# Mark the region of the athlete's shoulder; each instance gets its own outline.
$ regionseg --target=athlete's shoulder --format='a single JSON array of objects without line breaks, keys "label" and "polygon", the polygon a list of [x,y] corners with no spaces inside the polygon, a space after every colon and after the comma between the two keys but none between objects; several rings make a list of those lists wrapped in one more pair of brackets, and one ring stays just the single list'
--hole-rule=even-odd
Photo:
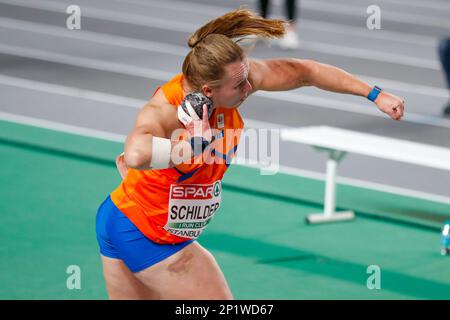
[{"label": "athlete's shoulder", "polygon": [[151,109],[156,110],[161,113],[166,113],[171,114],[176,113],[176,107],[180,104],[183,97],[183,92],[182,88],[181,83],[183,76],[182,74],[177,74],[170,80],[161,86],[157,88],[153,95],[149,101],[144,107],[145,111]]},{"label": "athlete's shoulder", "polygon": [[158,127],[164,131],[166,136],[170,136],[171,132],[176,129],[180,127],[177,114],[177,110],[174,106],[169,103],[165,97],[158,94],[152,97],[150,101],[143,106],[139,112],[136,122],[135,127],[145,127],[154,129]]},{"label": "athlete's shoulder", "polygon": [[184,96],[182,83],[184,78],[182,74],[177,74],[170,80],[160,87],[162,92],[169,103],[175,106],[177,106],[182,103],[181,102]]},{"label": "athlete's shoulder", "polygon": [[250,94],[254,93],[256,91],[261,89],[262,84],[265,74],[268,70],[268,68],[267,64],[265,60],[254,59],[252,58],[248,58],[249,64],[249,71],[248,80],[252,86],[252,90]]}]

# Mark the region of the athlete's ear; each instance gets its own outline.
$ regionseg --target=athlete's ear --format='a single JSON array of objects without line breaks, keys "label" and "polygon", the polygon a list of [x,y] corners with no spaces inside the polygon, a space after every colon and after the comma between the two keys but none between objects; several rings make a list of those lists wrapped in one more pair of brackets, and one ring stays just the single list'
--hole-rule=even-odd
[{"label": "athlete's ear", "polygon": [[206,84],[202,86],[202,88],[203,94],[209,98],[212,98],[212,88],[210,87]]}]

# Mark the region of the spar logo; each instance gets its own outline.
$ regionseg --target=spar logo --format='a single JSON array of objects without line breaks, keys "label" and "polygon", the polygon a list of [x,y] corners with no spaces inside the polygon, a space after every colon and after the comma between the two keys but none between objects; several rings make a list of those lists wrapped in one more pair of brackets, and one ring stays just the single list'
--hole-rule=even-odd
[{"label": "spar logo", "polygon": [[171,185],[171,198],[174,199],[204,200],[211,199],[220,195],[221,189],[221,185],[219,180],[213,184],[209,185],[193,185],[195,184],[187,185]]},{"label": "spar logo", "polygon": [[214,196],[217,197],[220,195],[221,191],[221,186],[220,181],[218,181],[214,183]]}]

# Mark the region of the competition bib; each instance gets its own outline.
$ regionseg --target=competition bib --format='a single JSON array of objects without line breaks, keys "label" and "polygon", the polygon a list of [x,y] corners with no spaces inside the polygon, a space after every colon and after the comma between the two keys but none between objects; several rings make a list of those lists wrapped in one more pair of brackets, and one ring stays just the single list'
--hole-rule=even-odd
[{"label": "competition bib", "polygon": [[219,180],[211,184],[172,184],[170,189],[168,219],[164,229],[170,233],[177,236],[194,239],[199,236],[209,223],[220,206],[221,196],[221,181]]}]

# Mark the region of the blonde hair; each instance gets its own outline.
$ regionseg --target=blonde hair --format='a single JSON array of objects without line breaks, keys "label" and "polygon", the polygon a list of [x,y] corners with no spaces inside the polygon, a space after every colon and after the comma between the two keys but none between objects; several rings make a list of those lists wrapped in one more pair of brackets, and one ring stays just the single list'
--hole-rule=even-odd
[{"label": "blonde hair", "polygon": [[194,90],[200,91],[203,84],[207,83],[212,86],[218,86],[225,74],[225,66],[231,63],[242,61],[245,55],[243,50],[238,43],[241,39],[252,35],[263,38],[279,38],[284,35],[286,21],[275,19],[265,19],[255,15],[249,10],[245,8],[239,8],[209,22],[200,28],[188,38],[188,46],[192,49],[185,58],[182,66],[183,74]]}]

